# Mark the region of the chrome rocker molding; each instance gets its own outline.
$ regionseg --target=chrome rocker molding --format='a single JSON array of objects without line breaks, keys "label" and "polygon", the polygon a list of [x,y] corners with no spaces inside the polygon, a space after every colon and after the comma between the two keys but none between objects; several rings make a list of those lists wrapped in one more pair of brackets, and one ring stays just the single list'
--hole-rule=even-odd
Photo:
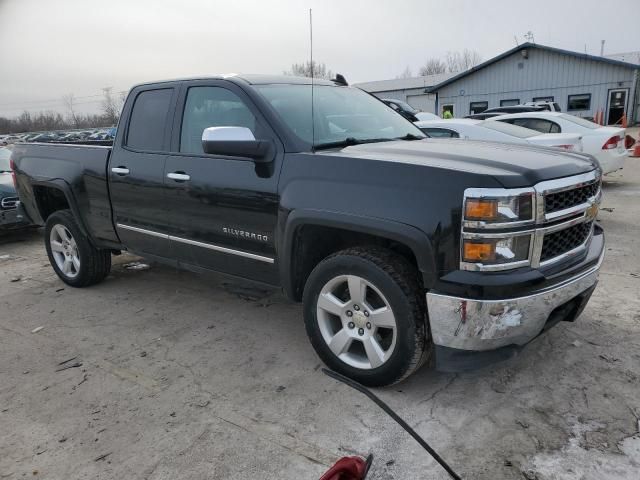
[{"label": "chrome rocker molding", "polygon": [[118,223],[115,225],[119,228],[132,231],[143,234],[191,245],[216,251],[223,253],[235,255],[272,264],[274,263],[274,259],[272,258],[229,248],[213,244],[206,243],[174,236],[127,225]]},{"label": "chrome rocker molding", "polygon": [[436,345],[464,350],[481,351],[491,350],[510,345],[525,345],[541,332],[553,310],[588,290],[597,283],[599,271],[604,257],[604,248],[596,265],[574,277],[550,288],[525,297],[496,300],[481,300],[456,297],[430,292],[426,294],[429,319],[433,340]]}]

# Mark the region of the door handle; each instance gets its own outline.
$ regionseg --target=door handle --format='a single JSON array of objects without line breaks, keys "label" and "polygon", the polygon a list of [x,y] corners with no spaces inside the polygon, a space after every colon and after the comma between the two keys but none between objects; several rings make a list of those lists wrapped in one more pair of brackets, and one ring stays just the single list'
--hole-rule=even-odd
[{"label": "door handle", "polygon": [[183,172],[173,172],[167,174],[167,178],[171,179],[178,182],[181,182],[190,180],[190,175],[186,174]]},{"label": "door handle", "polygon": [[131,172],[130,171],[128,168],[121,166],[117,167],[114,167],[110,170],[114,173],[121,176],[127,175]]}]

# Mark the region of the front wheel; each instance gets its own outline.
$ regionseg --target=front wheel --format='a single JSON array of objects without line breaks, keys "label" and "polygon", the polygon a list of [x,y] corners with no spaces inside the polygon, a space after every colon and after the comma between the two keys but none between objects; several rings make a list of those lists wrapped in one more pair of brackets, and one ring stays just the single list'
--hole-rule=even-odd
[{"label": "front wheel", "polygon": [[424,294],[419,285],[416,270],[402,257],[388,250],[373,247],[347,249],[330,256],[318,264],[312,272],[305,286],[303,299],[306,330],[314,348],[322,360],[332,369],[368,386],[384,386],[399,382],[415,371],[428,358],[431,344],[426,326]]},{"label": "front wheel", "polygon": [[72,213],[68,210],[55,211],[47,220],[45,227],[45,245],[50,262],[57,275],[67,284],[74,287],[83,287],[99,283],[109,274],[111,267],[111,253],[107,250],[96,249],[80,230]]}]

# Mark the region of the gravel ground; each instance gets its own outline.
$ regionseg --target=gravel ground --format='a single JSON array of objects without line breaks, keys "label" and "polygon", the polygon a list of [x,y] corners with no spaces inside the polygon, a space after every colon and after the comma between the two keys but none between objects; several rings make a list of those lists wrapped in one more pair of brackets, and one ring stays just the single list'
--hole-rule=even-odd
[{"label": "gravel ground", "polygon": [[[155,265],[131,263],[142,260],[126,255],[118,256],[111,276],[100,286],[80,290],[67,287],[56,278],[47,261],[40,231],[5,236],[0,239],[0,479],[36,478],[51,479],[316,479],[339,455],[374,453],[373,479],[444,479],[448,476],[413,440],[364,396],[322,375],[319,362],[306,339],[299,305],[289,304],[281,294],[219,276],[200,276]],[[517,357],[499,365],[464,374],[440,374],[424,368],[400,386],[376,391],[467,479],[637,479],[640,466],[640,256],[640,159],[628,158],[625,170],[607,180],[600,219],[607,233],[607,253],[599,286],[579,321],[561,324],[535,341]]]}]

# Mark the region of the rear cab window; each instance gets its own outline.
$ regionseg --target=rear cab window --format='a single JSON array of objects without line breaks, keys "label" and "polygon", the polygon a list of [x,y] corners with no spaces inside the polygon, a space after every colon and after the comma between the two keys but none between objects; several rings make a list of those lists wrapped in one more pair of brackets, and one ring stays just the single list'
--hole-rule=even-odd
[{"label": "rear cab window", "polygon": [[173,88],[165,88],[142,91],[136,96],[129,121],[125,143],[127,147],[137,150],[146,151],[160,151],[165,150],[166,139],[165,130],[167,125],[173,93]]}]

